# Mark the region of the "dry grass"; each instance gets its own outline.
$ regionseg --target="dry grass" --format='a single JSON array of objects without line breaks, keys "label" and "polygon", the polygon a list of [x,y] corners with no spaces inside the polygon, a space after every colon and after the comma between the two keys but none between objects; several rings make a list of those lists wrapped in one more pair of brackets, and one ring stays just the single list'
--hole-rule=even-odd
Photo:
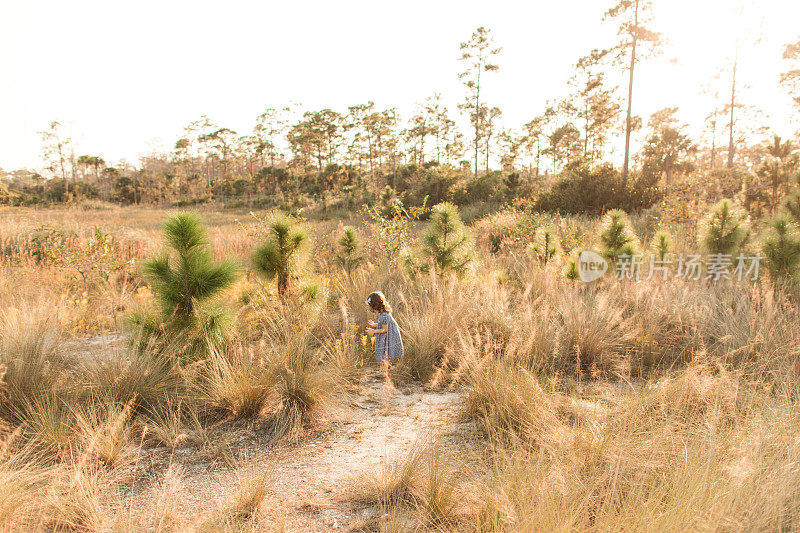
[{"label": "dry grass", "polygon": [[[27,235],[42,223],[56,224],[84,237],[93,223],[104,224],[131,257],[142,257],[156,246],[162,212],[117,209],[106,211],[27,211],[19,225],[0,211],[0,244],[18,255],[0,265],[0,530],[200,530],[253,531],[268,527],[258,516],[269,503],[269,470],[242,463],[236,471],[238,491],[211,516],[185,518],[178,512],[185,472],[174,462],[158,479],[157,500],[136,516],[119,502],[128,466],[152,444],[173,451],[187,447],[194,457],[237,465],[238,443],[219,427],[258,429],[292,447],[324,423],[326,410],[355,389],[374,354],[360,339],[367,318],[365,296],[378,288],[388,295],[404,337],[405,353],[388,376],[399,385],[416,380],[431,388],[448,387],[461,393],[462,418],[476,425],[476,460],[466,468],[434,443],[413,448],[407,457],[357,481],[341,498],[358,507],[379,510],[351,528],[372,531],[443,530],[519,531],[572,530],[792,530],[800,528],[800,449],[799,432],[800,320],[795,293],[763,284],[716,284],[654,280],[637,283],[600,282],[590,287],[562,280],[557,265],[545,268],[510,254],[481,258],[485,268],[463,280],[429,277],[413,282],[395,267],[369,265],[347,276],[331,269],[322,271],[332,298],[311,304],[277,302],[269,289],[245,278],[225,296],[240,319],[237,342],[191,364],[175,364],[167,346],[156,350],[102,336],[81,340],[102,317],[122,316],[134,301],[149,302],[148,290],[139,290],[134,268],[125,282],[91,287],[88,295],[75,294],[75,282],[65,271],[37,263]],[[215,254],[247,257],[251,242],[229,214],[208,214]],[[588,242],[596,221],[570,218],[553,222],[572,247]],[[113,325],[107,334],[128,335]]]},{"label": "dry grass", "polygon": [[394,461],[381,464],[376,471],[362,476],[353,481],[339,498],[360,508],[373,509],[373,519],[357,523],[355,530],[403,531],[416,524],[428,530],[439,531],[449,531],[464,525],[468,516],[465,512],[466,493],[465,488],[468,481],[458,459],[452,455],[444,453],[435,440],[424,440],[418,442],[405,456]]},{"label": "dry grass", "polygon": [[275,384],[275,377],[263,360],[258,357],[253,350],[247,350],[239,347],[222,354],[219,350],[212,350],[204,373],[205,377],[200,385],[202,395],[210,404],[212,408],[236,418],[253,418],[258,416],[274,401],[273,392]]},{"label": "dry grass", "polygon": [[[651,531],[713,529],[758,530],[793,529],[797,524],[800,499],[785,487],[797,487],[799,468],[784,462],[796,452],[790,436],[797,420],[794,415],[776,416],[763,408],[752,409],[765,398],[752,398],[742,403],[737,379],[724,373],[714,374],[707,368],[691,368],[675,378],[644,388],[641,392],[619,396],[612,412],[595,418],[593,424],[576,424],[569,428],[570,434],[563,445],[543,452],[541,447],[522,440],[495,442],[486,483],[482,488],[484,503],[477,512],[483,531],[548,530],[595,530],[624,529]],[[766,444],[772,434],[781,442]],[[778,471],[770,469],[778,463],[785,465]],[[767,515],[760,511],[766,508],[775,510]]]}]

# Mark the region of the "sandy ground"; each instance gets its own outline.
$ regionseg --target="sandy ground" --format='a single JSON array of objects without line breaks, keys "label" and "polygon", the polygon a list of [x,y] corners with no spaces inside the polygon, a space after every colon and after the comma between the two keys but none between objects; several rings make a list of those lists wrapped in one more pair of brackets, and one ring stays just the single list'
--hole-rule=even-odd
[{"label": "sandy ground", "polygon": [[[226,433],[227,446],[238,465],[250,465],[252,472],[266,473],[268,495],[258,511],[261,523],[289,531],[326,531],[347,530],[348,525],[364,519],[374,510],[355,509],[338,498],[345,489],[358,483],[359,477],[379,470],[384,465],[404,456],[417,443],[435,438],[444,447],[461,447],[472,430],[471,425],[457,422],[458,393],[427,390],[418,384],[394,388],[386,386],[378,370],[370,369],[361,378],[358,391],[341,405],[330,421],[320,430],[297,443],[271,444],[265,429],[254,426],[232,430]],[[173,505],[180,525],[190,529],[204,521],[229,501],[239,486],[236,468],[224,459],[214,459],[207,450],[187,446],[174,450],[145,448],[129,469],[128,478],[121,495],[127,509],[120,510],[145,521],[157,506]]]}]

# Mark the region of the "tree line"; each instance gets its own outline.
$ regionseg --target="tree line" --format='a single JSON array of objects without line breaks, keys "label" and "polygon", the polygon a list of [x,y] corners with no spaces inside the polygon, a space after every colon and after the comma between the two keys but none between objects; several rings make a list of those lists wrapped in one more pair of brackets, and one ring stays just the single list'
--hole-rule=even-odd
[{"label": "tree line", "polygon": [[[500,127],[501,109],[487,101],[484,90],[501,64],[502,52],[490,30],[480,26],[460,46],[460,80],[464,87],[464,99],[457,107],[469,130],[459,129],[458,116],[445,106],[439,93],[429,97],[404,121],[396,108],[379,108],[371,101],[342,109],[303,110],[287,107],[266,108],[256,119],[253,130],[242,134],[203,116],[186,126],[170,152],[145,156],[135,165],[124,162],[112,165],[99,155],[80,154],[58,121],[41,133],[45,168],[40,171],[0,172],[0,201],[7,203],[65,202],[78,198],[95,198],[124,204],[161,203],[186,204],[214,200],[289,204],[304,195],[325,206],[335,197],[350,206],[386,195],[405,195],[410,201],[428,196],[441,202],[500,188],[505,196],[544,189],[549,179],[579,167],[598,167],[606,160],[614,137],[624,137],[624,155],[619,184],[625,190],[635,182],[670,186],[677,178],[697,171],[737,173],[739,182],[760,180],[758,190],[773,187],[776,160],[786,159],[784,140],[770,139],[759,123],[755,108],[738,100],[736,73],[738,58],[731,61],[730,99],[705,116],[706,133],[701,141],[692,138],[677,117],[678,107],[666,107],[650,116],[646,124],[635,113],[634,83],[637,65],[658,53],[663,36],[653,30],[652,3],[645,0],[618,0],[606,13],[604,19],[619,28],[619,40],[608,47],[592,50],[575,62],[567,96],[548,101],[541,113],[515,128]],[[785,47],[786,70],[780,80],[800,110],[800,41]],[[628,82],[623,91],[608,81],[623,71]],[[641,151],[631,153],[631,137],[635,134],[643,141]]]}]

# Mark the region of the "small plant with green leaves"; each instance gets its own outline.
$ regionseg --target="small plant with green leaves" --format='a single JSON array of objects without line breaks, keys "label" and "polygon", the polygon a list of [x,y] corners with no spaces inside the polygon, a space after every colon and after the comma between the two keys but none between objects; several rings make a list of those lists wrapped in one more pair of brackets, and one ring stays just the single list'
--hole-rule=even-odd
[{"label": "small plant with green leaves", "polygon": [[280,212],[276,211],[263,220],[256,217],[264,228],[265,241],[254,250],[252,257],[252,262],[256,271],[271,281],[276,279],[278,296],[284,300],[292,294],[295,286],[307,267],[311,251],[311,239],[307,230],[295,219]]},{"label": "small plant with green leaves", "polygon": [[750,238],[750,228],[746,213],[730,200],[724,199],[716,203],[700,223],[698,237],[700,245],[710,254],[732,255],[740,251]]},{"label": "small plant with green leaves", "polygon": [[557,261],[558,257],[561,252],[558,235],[554,229],[549,227],[544,227],[536,230],[533,241],[528,245],[527,249],[530,255],[544,266]]},{"label": "small plant with green leaves", "polygon": [[797,225],[788,214],[783,213],[775,216],[767,222],[769,228],[762,244],[762,251],[764,255],[764,263],[772,279],[776,281],[787,281],[795,279],[800,263],[800,232]]},{"label": "small plant with green leaves", "polygon": [[395,216],[396,206],[398,199],[395,191],[390,185],[386,185],[379,195],[380,214],[384,217],[390,218]]},{"label": "small plant with green leaves", "polygon": [[626,213],[618,208],[607,212],[603,220],[599,237],[601,252],[604,258],[608,260],[612,266],[615,264],[620,256],[625,255],[631,256],[636,254],[640,248],[640,242],[634,231]]},{"label": "small plant with green leaves", "polygon": [[566,266],[564,270],[564,275],[568,280],[572,281],[576,281],[580,279],[580,275],[578,267],[578,260],[575,256],[568,259]]},{"label": "small plant with green leaves", "polygon": [[464,275],[475,262],[475,254],[474,243],[471,235],[462,222],[457,207],[449,202],[444,202],[433,207],[430,222],[421,237],[421,247],[416,254],[405,254],[406,264],[410,271],[418,270],[426,273],[432,265],[438,273],[453,273],[460,277]]},{"label": "small plant with green leaves", "polygon": [[396,264],[402,250],[410,246],[413,240],[415,224],[429,211],[426,197],[420,206],[410,206],[406,208],[402,202],[398,199],[393,202],[391,215],[386,217],[378,206],[363,206],[360,213],[372,222],[372,237],[368,244],[371,254],[384,256],[387,262],[391,264]]},{"label": "small plant with green leaves", "polygon": [[787,213],[800,225],[800,187],[795,187],[791,192],[784,197],[781,206],[783,211]]},{"label": "small plant with green leaves", "polygon": [[232,260],[214,261],[208,240],[206,230],[199,216],[193,213],[182,212],[170,217],[164,225],[164,236],[172,251],[163,251],[145,263],[143,267],[144,277],[149,281],[160,310],[159,317],[149,317],[136,313],[132,316],[133,322],[147,329],[159,330],[172,342],[180,338],[195,354],[210,342],[222,342],[229,332],[233,317],[214,300],[224,290],[232,285],[239,275],[239,266]]},{"label": "small plant with green leaves", "polygon": [[347,272],[348,276],[356,269],[364,263],[365,258],[362,249],[362,245],[357,232],[352,226],[346,226],[337,242],[337,250],[335,256],[337,263]]},{"label": "small plant with green leaves", "polygon": [[90,281],[97,279],[103,282],[107,282],[111,274],[124,268],[127,263],[121,259],[111,236],[98,226],[94,227],[91,236],[86,241],[82,241],[61,231],[43,225],[39,230],[50,232],[49,236],[44,240],[46,257],[56,266],[76,272],[80,277],[84,293],[88,292]]},{"label": "small plant with green leaves", "polygon": [[667,231],[663,230],[655,234],[651,243],[650,250],[657,260],[664,261],[673,248],[673,242],[671,234]]}]

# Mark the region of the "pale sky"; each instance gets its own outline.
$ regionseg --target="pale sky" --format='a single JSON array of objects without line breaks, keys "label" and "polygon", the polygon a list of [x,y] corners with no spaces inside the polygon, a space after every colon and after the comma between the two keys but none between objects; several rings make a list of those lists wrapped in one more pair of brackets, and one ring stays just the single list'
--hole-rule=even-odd
[{"label": "pale sky", "polygon": [[[502,50],[500,70],[485,77],[485,102],[503,109],[503,126],[518,127],[542,111],[547,100],[565,96],[572,65],[593,48],[608,45],[616,30],[600,19],[612,0],[510,1],[328,1],[82,0],[0,0],[0,168],[42,167],[39,134],[54,119],[66,125],[80,154],[102,155],[108,162],[136,161],[142,153],[170,149],[187,124],[203,115],[242,134],[250,133],[256,116],[267,107],[281,107],[295,101],[305,109],[331,108],[343,112],[348,106],[373,100],[378,108],[396,106],[406,119],[418,103],[435,92],[441,93],[454,116],[465,91],[457,79],[459,46],[478,25],[490,28]],[[696,131],[711,107],[702,90],[715,70],[724,69],[718,84],[722,93],[728,91],[730,58],[734,48],[733,26],[745,26],[745,33],[764,37],[762,44],[742,43],[739,78],[749,86],[742,98],[766,110],[768,124],[784,136],[795,133],[797,112],[789,107],[787,95],[778,85],[778,74],[787,68],[781,58],[783,46],[800,38],[800,3],[796,0],[753,0],[744,17],[737,14],[737,0],[654,0],[656,9],[654,26],[668,41],[660,58],[641,65],[635,85],[634,113],[644,117],[666,106],[680,106],[680,117]]]}]

